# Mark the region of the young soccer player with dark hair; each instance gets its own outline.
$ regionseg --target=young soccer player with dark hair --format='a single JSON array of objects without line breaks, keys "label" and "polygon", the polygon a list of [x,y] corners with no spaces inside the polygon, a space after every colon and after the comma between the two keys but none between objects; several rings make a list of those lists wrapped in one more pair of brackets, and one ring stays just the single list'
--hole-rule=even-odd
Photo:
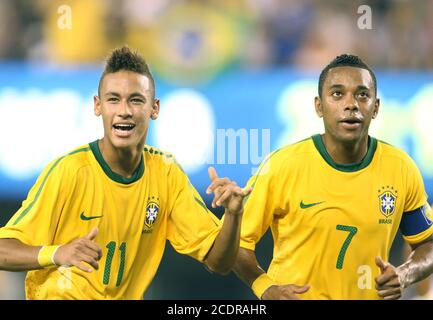
[{"label": "young soccer player with dark hair", "polygon": [[[238,276],[251,287],[259,299],[399,299],[406,287],[425,278],[433,272],[433,223],[421,175],[413,160],[401,150],[376,139],[368,134],[371,120],[377,117],[380,103],[377,94],[376,78],[372,70],[358,57],[351,55],[342,55],[335,58],[321,73],[315,105],[316,112],[324,121],[325,133],[282,148],[271,153],[263,162],[256,175],[251,178],[248,184],[253,190],[246,200],[241,235],[241,247],[235,269]],[[257,263],[254,247],[270,226],[274,242],[273,259],[266,273]],[[390,249],[399,228],[413,251],[407,261],[398,267],[387,262]]]},{"label": "young soccer player with dark hair", "polygon": [[243,198],[248,193],[227,178],[219,179],[214,168],[209,168],[211,183],[206,192],[215,194],[212,206],[225,206],[225,216],[223,224],[209,211],[181,168],[171,155],[145,144],[150,119],[156,120],[160,109],[159,100],[155,98],[155,82],[142,56],[124,47],[113,51],[108,59],[99,84],[98,95],[94,97],[94,113],[103,119],[104,137],[76,149],[52,161],[43,171],[20,208],[4,228],[0,228],[0,269],[12,271],[29,270],[26,280],[26,298],[31,299],[141,299],[154,276],[162,258],[167,238],[179,253],[186,254],[205,264],[212,271],[225,274],[231,270],[238,252]]}]

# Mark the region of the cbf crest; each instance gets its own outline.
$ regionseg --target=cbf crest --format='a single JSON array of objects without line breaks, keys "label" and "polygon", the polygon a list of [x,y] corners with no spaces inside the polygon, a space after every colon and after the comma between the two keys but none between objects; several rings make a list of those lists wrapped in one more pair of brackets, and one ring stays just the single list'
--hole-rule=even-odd
[{"label": "cbf crest", "polygon": [[145,225],[149,228],[152,228],[157,218],[160,209],[159,204],[159,198],[157,197],[151,196],[153,197],[148,197],[148,201],[146,207]]},{"label": "cbf crest", "polygon": [[429,205],[430,204],[425,204],[421,209],[422,214],[428,226],[431,226],[433,223],[433,211]]},{"label": "cbf crest", "polygon": [[378,194],[380,212],[387,218],[391,216],[395,211],[397,199],[397,190],[396,190],[391,186],[386,186],[378,190]]}]

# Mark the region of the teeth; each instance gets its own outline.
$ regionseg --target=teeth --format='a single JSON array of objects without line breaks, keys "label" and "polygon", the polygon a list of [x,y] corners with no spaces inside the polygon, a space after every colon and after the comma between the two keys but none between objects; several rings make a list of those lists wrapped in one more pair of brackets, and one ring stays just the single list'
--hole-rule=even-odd
[{"label": "teeth", "polygon": [[114,125],[112,126],[116,129],[125,130],[130,130],[134,128],[136,126],[132,124],[116,124],[118,125]]}]

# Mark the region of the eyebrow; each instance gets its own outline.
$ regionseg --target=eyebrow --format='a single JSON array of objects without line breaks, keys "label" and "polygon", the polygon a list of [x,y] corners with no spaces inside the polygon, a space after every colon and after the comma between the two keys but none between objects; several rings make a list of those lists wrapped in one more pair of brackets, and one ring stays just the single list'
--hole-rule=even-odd
[{"label": "eyebrow", "polygon": [[134,92],[128,96],[130,97],[128,98],[137,97],[141,97],[142,99],[146,99],[146,97],[142,94],[138,92]]},{"label": "eyebrow", "polygon": [[119,94],[115,92],[108,92],[103,95],[105,96],[111,96],[109,95],[113,96],[120,97],[120,94]]},{"label": "eyebrow", "polygon": [[358,87],[357,85],[357,91],[362,90],[369,90],[371,89],[363,85],[359,85]]},{"label": "eyebrow", "polygon": [[[137,97],[141,97],[142,99],[146,99],[146,97],[142,94],[138,92],[134,92],[130,94],[128,98]],[[108,92],[103,96],[111,96],[120,97],[120,94],[116,92]]]},{"label": "eyebrow", "polygon": [[329,89],[339,89],[344,87],[344,85],[340,84],[336,84],[332,85]]},{"label": "eyebrow", "polygon": [[[340,89],[346,87],[342,84],[336,84],[332,85],[329,89]],[[364,85],[358,85],[356,89],[356,91],[363,90],[370,90],[370,88],[369,88]]]}]

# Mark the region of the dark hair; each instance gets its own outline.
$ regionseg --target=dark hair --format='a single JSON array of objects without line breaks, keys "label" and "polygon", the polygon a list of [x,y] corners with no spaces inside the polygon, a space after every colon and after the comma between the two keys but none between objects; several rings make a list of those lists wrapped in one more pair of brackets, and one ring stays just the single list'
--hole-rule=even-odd
[{"label": "dark hair", "polygon": [[133,52],[128,46],[123,46],[123,47],[114,49],[106,59],[105,67],[100,79],[98,87],[98,95],[100,95],[101,84],[103,79],[105,75],[111,73],[115,73],[122,70],[127,71],[131,71],[143,75],[147,76],[151,82],[151,83],[155,91],[155,84],[154,79],[146,62],[144,58],[136,51]]},{"label": "dark hair", "polygon": [[347,54],[343,54],[338,56],[327,65],[321,72],[320,77],[319,75],[318,92],[320,97],[322,96],[322,92],[323,84],[327,75],[329,70],[336,67],[340,67],[347,66],[365,69],[368,70],[373,80],[375,94],[377,94],[377,83],[375,75],[371,68],[358,57],[358,56]]}]

